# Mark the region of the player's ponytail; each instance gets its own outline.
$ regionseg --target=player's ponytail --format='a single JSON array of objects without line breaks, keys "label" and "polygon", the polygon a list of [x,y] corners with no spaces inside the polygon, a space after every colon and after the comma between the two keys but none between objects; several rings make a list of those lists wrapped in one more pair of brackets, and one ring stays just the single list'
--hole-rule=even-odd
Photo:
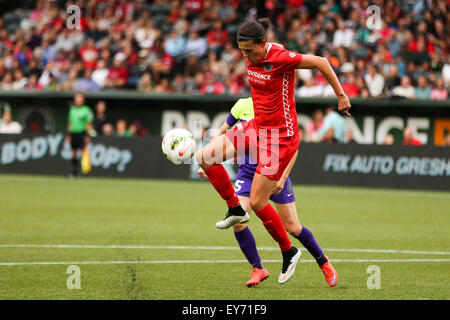
[{"label": "player's ponytail", "polygon": [[252,40],[256,43],[260,43],[265,38],[266,32],[270,25],[270,20],[267,18],[261,18],[256,21],[251,20],[246,22],[241,25],[238,31],[237,36],[237,41],[248,41]]},{"label": "player's ponytail", "polygon": [[269,28],[270,24],[270,20],[267,18],[261,18],[257,20],[264,28],[264,29],[266,33]]}]

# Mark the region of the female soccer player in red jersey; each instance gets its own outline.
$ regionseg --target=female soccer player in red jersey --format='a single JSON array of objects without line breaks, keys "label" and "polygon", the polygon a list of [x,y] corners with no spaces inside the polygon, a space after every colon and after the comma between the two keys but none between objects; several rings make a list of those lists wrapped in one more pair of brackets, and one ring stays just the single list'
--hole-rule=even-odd
[{"label": "female soccer player in red jersey", "polygon": [[[196,158],[211,183],[228,205],[229,209],[225,219],[215,224],[219,228],[227,228],[237,223],[246,223],[249,218],[248,214],[242,209],[231,182],[224,168],[220,163],[243,153],[250,153],[257,163],[256,172],[253,179],[250,196],[250,204],[254,212],[262,221],[267,231],[278,243],[282,252],[283,264],[278,283],[284,283],[292,277],[301,254],[300,250],[292,245],[279,215],[268,201],[272,193],[279,191],[279,180],[298,150],[299,142],[297,115],[294,94],[295,69],[302,68],[308,69],[317,68],[326,78],[334,90],[338,98],[338,109],[349,116],[350,102],[329,63],[325,58],[292,52],[273,44],[267,43],[265,35],[269,25],[268,19],[261,19],[257,21],[248,21],[240,26],[237,36],[238,45],[248,63],[248,78],[251,85],[255,116],[253,120],[239,125],[213,141],[196,154]],[[330,285],[336,285],[337,275],[332,266],[329,271]]]}]

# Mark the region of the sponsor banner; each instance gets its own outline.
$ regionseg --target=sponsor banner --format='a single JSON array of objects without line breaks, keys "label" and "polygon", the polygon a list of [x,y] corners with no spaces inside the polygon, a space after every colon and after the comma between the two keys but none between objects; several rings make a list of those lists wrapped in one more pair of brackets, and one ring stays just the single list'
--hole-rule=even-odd
[{"label": "sponsor banner", "polygon": [[[296,184],[336,185],[372,187],[450,190],[450,148],[425,146],[419,147],[387,146],[377,146],[350,144],[301,143],[297,161],[291,172],[290,179]],[[161,152],[161,138],[113,138],[95,137],[89,145],[90,157],[92,169],[90,176],[175,179],[188,179],[196,176],[197,163],[189,164],[175,165],[166,159]],[[70,171],[71,150],[62,133],[35,136],[25,135],[0,135],[0,173],[52,174],[67,175]],[[237,166],[227,165],[231,177],[235,176],[232,171]]]},{"label": "sponsor banner", "polygon": [[309,144],[305,143],[300,145],[299,156],[290,177],[295,183],[306,184],[322,184],[375,187],[450,190],[450,147],[432,147],[424,146],[420,147],[388,146],[372,146],[353,144]]},{"label": "sponsor banner", "polygon": [[[374,144],[381,145],[388,134],[392,134],[395,139],[395,143],[401,144],[403,137],[403,130],[407,127],[411,128],[415,137],[424,145],[444,145],[446,135],[450,130],[450,118],[439,118],[416,116],[392,116],[356,115],[351,117],[345,117],[346,126],[346,130],[351,131],[355,141],[360,144]],[[173,110],[169,109],[162,112],[161,117],[161,129],[160,133],[162,136],[170,130],[186,126],[191,132],[198,131],[201,127],[218,129],[226,119],[228,112],[219,112],[215,114],[211,114],[201,111],[187,111]],[[312,113],[297,112],[297,120],[299,127],[305,129],[313,121]],[[286,124],[288,128],[292,128],[292,122],[290,118],[286,117]]]},{"label": "sponsor banner", "polygon": [[[188,178],[189,168],[185,166],[175,166],[164,157],[161,151],[161,141],[160,137],[150,138],[115,138],[95,137],[88,146],[92,169],[90,176],[131,177],[156,178]],[[66,175],[70,173],[72,152],[69,143],[65,141],[65,136],[61,133],[38,136],[24,135],[0,135],[0,173],[9,173],[48,174]],[[81,149],[77,157],[81,160]]]}]

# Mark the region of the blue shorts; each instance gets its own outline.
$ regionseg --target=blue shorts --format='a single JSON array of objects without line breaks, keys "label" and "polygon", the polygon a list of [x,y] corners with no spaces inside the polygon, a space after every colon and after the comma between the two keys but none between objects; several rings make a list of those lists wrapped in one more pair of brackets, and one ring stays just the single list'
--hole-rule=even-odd
[{"label": "blue shorts", "polygon": [[[256,165],[246,164],[242,164],[239,166],[239,170],[236,177],[235,186],[235,191],[236,195],[241,196],[249,197],[253,179],[256,169]],[[295,198],[292,183],[289,177],[285,183],[283,190],[277,195],[271,195],[270,198],[274,203],[283,204],[295,202]]]}]

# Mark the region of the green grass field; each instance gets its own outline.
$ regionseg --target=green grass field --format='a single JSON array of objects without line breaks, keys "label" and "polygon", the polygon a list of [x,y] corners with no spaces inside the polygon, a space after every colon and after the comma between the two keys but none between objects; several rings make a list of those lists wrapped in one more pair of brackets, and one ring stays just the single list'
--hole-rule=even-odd
[{"label": "green grass field", "polygon": [[[450,299],[450,193],[356,188],[294,186],[300,221],[310,229],[338,271],[339,281],[336,288],[328,287],[321,272],[308,252],[304,251],[294,277],[287,284],[279,285],[277,281],[281,266],[281,255],[275,243],[262,226],[260,221],[253,213],[249,223],[257,242],[263,261],[271,274],[270,278],[254,289],[245,287],[251,268],[238,248],[231,230],[217,230],[214,223],[225,214],[224,203],[207,182],[201,182],[90,178],[70,181],[62,177],[0,175],[0,299],[297,299]],[[70,274],[66,273],[68,266],[75,264],[81,269],[81,289],[68,290],[66,283]],[[380,289],[368,289],[367,282],[371,274],[366,271],[371,264],[380,267]],[[302,248],[294,238],[293,243]]]}]

